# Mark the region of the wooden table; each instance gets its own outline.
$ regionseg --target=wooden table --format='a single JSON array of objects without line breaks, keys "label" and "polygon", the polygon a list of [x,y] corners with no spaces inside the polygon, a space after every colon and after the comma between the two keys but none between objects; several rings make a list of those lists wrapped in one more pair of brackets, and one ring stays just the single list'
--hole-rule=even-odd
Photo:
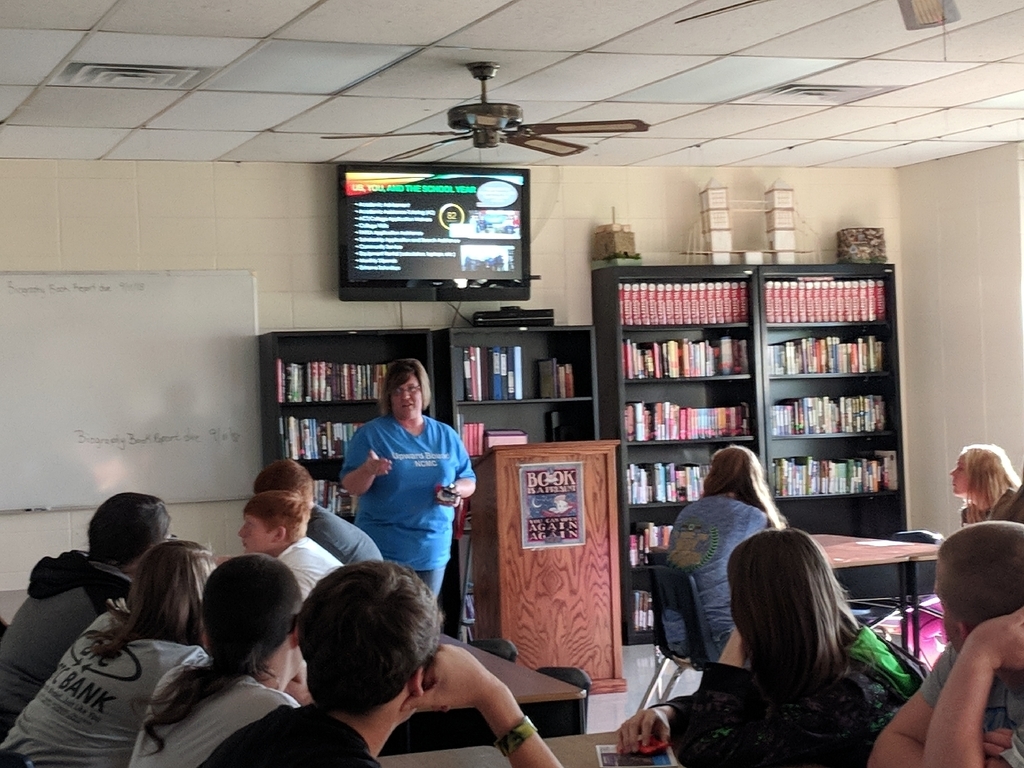
[{"label": "wooden table", "polygon": [[[452,749],[406,755],[396,755],[380,758],[381,768],[509,768],[509,762],[494,746],[475,746],[459,749]],[[616,732],[587,734],[545,739],[547,744],[565,768],[594,768],[598,767],[596,745],[617,743]]]},{"label": "wooden table", "polygon": [[[859,576],[866,575],[875,582],[876,590],[887,594],[858,594],[851,590],[852,599],[889,597],[895,600],[902,619],[903,629],[902,646],[919,656],[920,646],[920,611],[921,573],[923,568],[932,568],[938,552],[938,545],[926,543],[896,541],[826,534],[817,534],[813,536],[823,548],[834,570],[857,569]],[[843,582],[842,573],[837,577]]]},{"label": "wooden table", "polygon": [[[448,636],[442,636],[441,643],[461,646],[479,660],[490,672],[507,685],[518,703],[543,733],[562,735],[583,733],[586,727],[584,706],[587,691],[468,645]],[[384,754],[413,753],[487,745],[491,745],[495,738],[481,715],[474,709],[460,709],[443,712],[418,712],[394,732],[385,747]]]}]

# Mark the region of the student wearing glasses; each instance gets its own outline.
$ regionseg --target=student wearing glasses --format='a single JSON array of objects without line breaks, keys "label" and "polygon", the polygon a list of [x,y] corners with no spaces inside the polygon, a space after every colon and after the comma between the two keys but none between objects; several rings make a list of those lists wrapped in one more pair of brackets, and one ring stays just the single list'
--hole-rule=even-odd
[{"label": "student wearing glasses", "polygon": [[378,546],[384,559],[408,566],[437,594],[440,590],[445,568],[450,555],[455,509],[476,490],[476,479],[467,452],[455,430],[423,414],[431,399],[430,385],[424,366],[416,359],[398,359],[388,366],[379,400],[381,416],[362,426],[349,442],[340,476],[343,487],[358,498],[356,525],[368,534]]}]

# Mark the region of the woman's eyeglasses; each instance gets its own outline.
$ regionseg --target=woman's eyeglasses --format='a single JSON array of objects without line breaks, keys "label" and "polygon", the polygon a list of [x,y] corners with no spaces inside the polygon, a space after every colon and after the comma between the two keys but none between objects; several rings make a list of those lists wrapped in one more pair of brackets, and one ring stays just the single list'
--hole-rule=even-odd
[{"label": "woman's eyeglasses", "polygon": [[414,396],[422,391],[421,385],[407,385],[409,386],[399,387],[394,390],[393,394]]}]

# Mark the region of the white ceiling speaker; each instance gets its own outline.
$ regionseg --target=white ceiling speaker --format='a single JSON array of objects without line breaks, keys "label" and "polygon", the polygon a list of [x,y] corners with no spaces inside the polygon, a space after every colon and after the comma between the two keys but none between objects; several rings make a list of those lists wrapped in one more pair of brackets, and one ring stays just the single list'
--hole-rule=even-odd
[{"label": "white ceiling speaker", "polygon": [[954,0],[897,0],[903,16],[905,25],[908,30],[914,30],[944,25],[961,20],[960,13],[955,4]]}]

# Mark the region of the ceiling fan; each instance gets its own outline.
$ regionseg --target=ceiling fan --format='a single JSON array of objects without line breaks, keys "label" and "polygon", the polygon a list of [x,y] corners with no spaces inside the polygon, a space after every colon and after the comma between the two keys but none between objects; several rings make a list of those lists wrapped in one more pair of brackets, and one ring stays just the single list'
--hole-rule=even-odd
[{"label": "ceiling fan", "polygon": [[489,102],[487,98],[487,81],[494,77],[499,65],[493,62],[474,62],[466,65],[473,77],[481,82],[480,102],[454,106],[447,112],[447,122],[452,130],[441,132],[365,134],[344,134],[324,136],[325,139],[373,138],[395,136],[446,136],[446,138],[388,157],[384,161],[398,161],[410,158],[434,148],[471,138],[474,148],[492,148],[504,143],[520,146],[556,156],[569,156],[585,151],[587,146],[554,139],[551,135],[644,132],[650,127],[643,120],[631,119],[608,121],[558,122],[528,124],[523,122],[523,109],[517,104]]}]

